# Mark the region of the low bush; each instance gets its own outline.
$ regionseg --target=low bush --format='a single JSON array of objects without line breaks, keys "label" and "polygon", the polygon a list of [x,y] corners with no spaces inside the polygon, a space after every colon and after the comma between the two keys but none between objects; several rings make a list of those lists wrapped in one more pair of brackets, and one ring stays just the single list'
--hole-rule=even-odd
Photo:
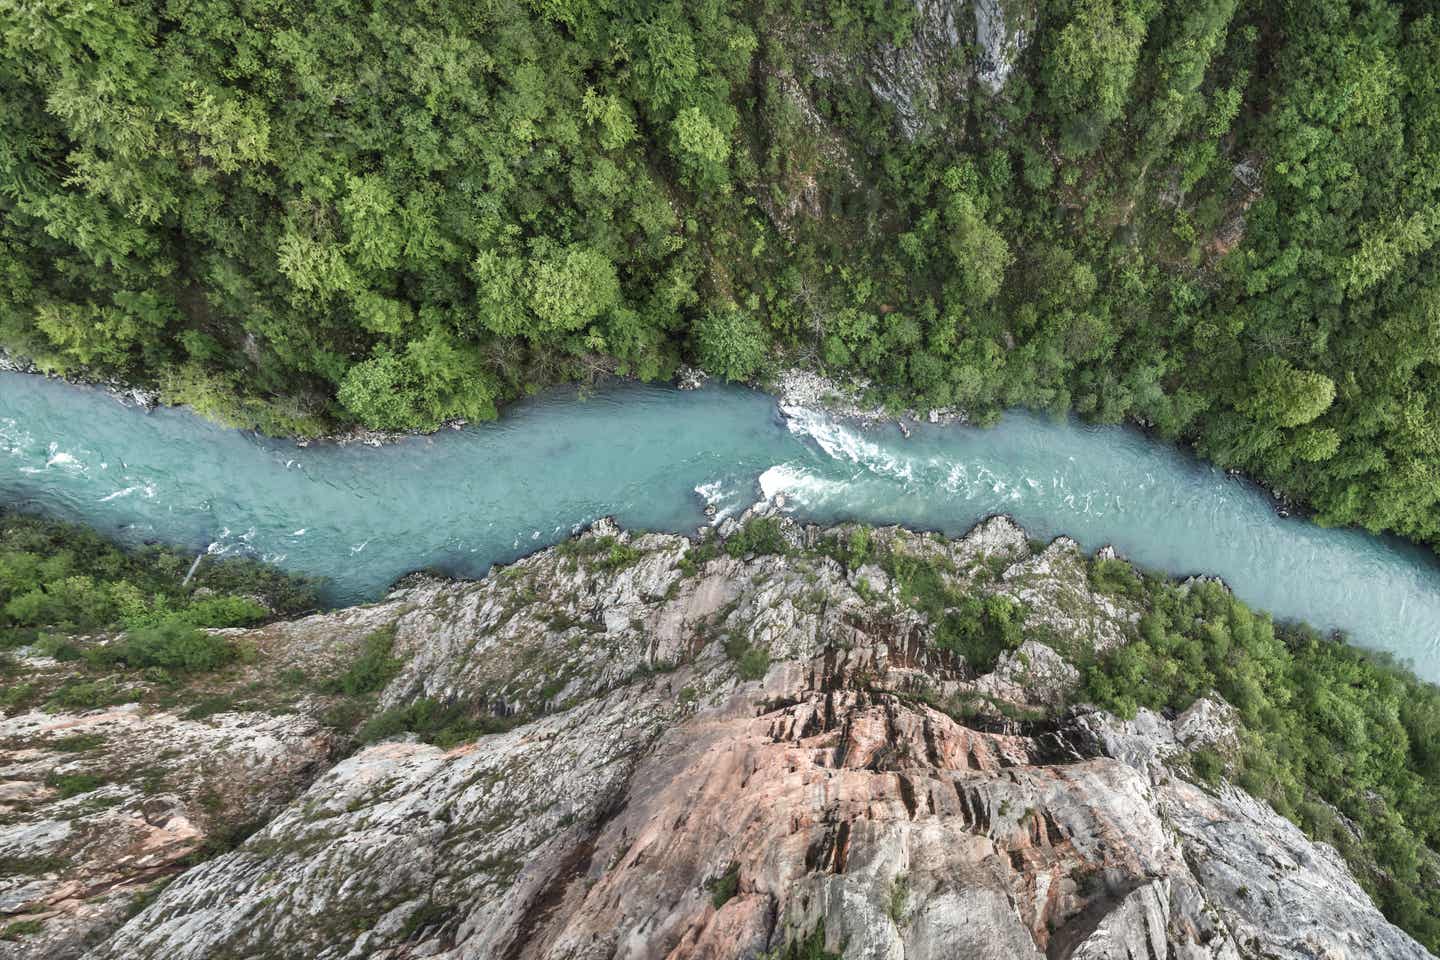
[{"label": "low bush", "polygon": [[84,710],[116,705],[132,701],[136,698],[126,689],[109,680],[78,681],[65,684],[53,693],[46,703],[46,708],[51,711],[68,710]]},{"label": "low bush", "polygon": [[400,672],[404,662],[392,655],[396,628],[394,623],[371,632],[361,642],[359,654],[343,675],[331,681],[325,685],[328,692],[357,696],[380,691]]},{"label": "low bush", "polygon": [[730,556],[738,559],[751,555],[784,554],[789,553],[790,547],[783,534],[783,529],[780,519],[772,517],[751,518],[741,529],[724,541],[724,550]]},{"label": "low bush", "polygon": [[429,698],[422,698],[404,706],[392,708],[373,717],[362,726],[356,737],[362,743],[370,743],[406,733],[415,733],[422,741],[446,748],[474,740],[481,736],[510,729],[524,721],[524,717],[499,717],[481,712],[475,705],[464,702],[443,703]]},{"label": "low bush", "polygon": [[947,610],[936,625],[935,646],[964,657],[968,666],[978,674],[993,669],[999,657],[1005,652],[1018,648],[1023,641],[1022,630],[1023,610],[1020,604],[1005,595],[992,595],[981,598],[969,597],[961,599],[955,607]]},{"label": "low bush", "polygon": [[151,626],[129,631],[120,640],[88,648],[85,653],[87,659],[95,666],[123,666],[133,669],[157,667],[168,670],[195,672],[215,670],[240,660],[240,651],[230,639],[202,631],[176,617]]},{"label": "low bush", "polygon": [[767,672],[770,664],[770,654],[765,648],[754,645],[742,634],[734,633],[727,637],[724,646],[725,652],[737,665],[737,671],[742,680],[746,681],[763,679]]},{"label": "low bush", "polygon": [[1145,587],[1141,577],[1130,563],[1119,559],[1107,558],[1096,558],[1090,563],[1088,573],[1090,583],[1095,590],[1106,594],[1139,597],[1144,595]]},{"label": "low bush", "polygon": [[737,864],[731,864],[723,874],[709,882],[708,887],[711,893],[711,903],[717,909],[722,907],[738,893],[739,885],[739,868]]},{"label": "low bush", "polygon": [[52,774],[45,779],[46,785],[57,791],[59,799],[67,799],[94,791],[107,783],[104,779],[95,775],[83,774]]}]

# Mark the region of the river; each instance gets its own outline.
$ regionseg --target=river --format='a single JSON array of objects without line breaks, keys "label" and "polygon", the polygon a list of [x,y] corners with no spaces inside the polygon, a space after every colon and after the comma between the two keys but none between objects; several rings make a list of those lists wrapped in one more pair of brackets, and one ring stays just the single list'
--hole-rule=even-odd
[{"label": "river", "polygon": [[634,528],[690,532],[704,522],[703,505],[735,513],[762,495],[784,494],[797,517],[821,521],[855,519],[960,533],[985,516],[1007,512],[1038,538],[1069,534],[1090,550],[1109,542],[1135,562],[1175,574],[1219,574],[1246,602],[1284,618],[1345,630],[1356,643],[1394,652],[1430,681],[1440,680],[1440,561],[1430,552],[1396,540],[1279,517],[1265,492],[1130,428],[1093,426],[1016,412],[991,429],[919,424],[907,440],[892,425],[863,429],[810,410],[783,415],[772,398],[750,390],[714,385],[695,391],[616,383],[579,398],[573,389],[552,391],[508,409],[501,421],[380,446],[299,445],[218,427],[179,409],[140,410],[123,406],[106,392],[20,374],[0,373],[0,497],[54,516],[86,523],[127,543],[158,540],[219,553],[250,552],[287,569],[328,578],[327,599],[338,604],[374,599],[402,573],[427,566],[470,577],[558,540],[604,514]]}]

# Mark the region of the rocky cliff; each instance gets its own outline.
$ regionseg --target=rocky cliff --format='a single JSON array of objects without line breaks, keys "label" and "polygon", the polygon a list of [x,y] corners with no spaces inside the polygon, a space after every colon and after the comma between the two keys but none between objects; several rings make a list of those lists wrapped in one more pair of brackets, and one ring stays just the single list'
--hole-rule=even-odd
[{"label": "rocky cliff", "polygon": [[[1430,954],[1380,916],[1336,854],[1236,788],[1193,783],[1186,757],[1200,746],[1223,749],[1236,733],[1227,705],[1210,698],[1171,718],[1144,711],[1128,722],[1072,702],[1078,654],[1128,641],[1139,611],[1091,588],[1080,549],[1064,538],[1041,548],[1001,517],[955,541],[893,529],[860,534],[765,521],[764,536],[730,522],[726,540],[628,534],[607,524],[472,583],[412,577],[379,603],[233,634],[253,654],[245,666],[198,691],[157,694],[142,677],[110,698],[145,702],[80,711],[55,700],[0,721],[6,781],[0,787],[0,906],[22,929],[0,944],[0,958],[492,958],[496,960],[754,958],[1426,958]],[[936,642],[936,626],[879,564],[842,562],[858,536],[888,557],[925,564],[957,591],[1017,600],[1025,642],[982,664]],[[387,683],[360,701],[314,680],[342,667],[385,637]],[[32,682],[68,690],[68,665],[31,657]],[[240,822],[259,826],[242,839],[224,833]]]}]

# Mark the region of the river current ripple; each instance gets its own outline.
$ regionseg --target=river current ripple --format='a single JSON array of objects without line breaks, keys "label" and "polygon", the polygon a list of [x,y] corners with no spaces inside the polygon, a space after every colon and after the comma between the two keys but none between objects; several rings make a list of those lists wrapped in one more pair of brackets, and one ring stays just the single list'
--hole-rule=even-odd
[{"label": "river current ripple", "polygon": [[158,540],[219,554],[245,553],[328,580],[327,599],[338,604],[371,600],[407,571],[428,567],[470,577],[565,537],[600,516],[612,515],[629,527],[689,532],[702,523],[707,502],[727,516],[763,496],[785,495],[787,508],[805,520],[897,523],[958,535],[984,516],[1007,512],[1038,538],[1067,534],[1090,550],[1107,543],[1142,565],[1177,574],[1221,575],[1242,599],[1279,617],[1345,630],[1355,642],[1393,652],[1430,680],[1440,680],[1440,565],[1432,552],[1389,538],[1278,517],[1267,493],[1130,428],[1099,427],[1014,412],[993,429],[919,424],[907,440],[892,426],[860,428],[811,409],[782,409],[767,395],[722,385],[689,392],[617,382],[580,397],[574,390],[553,390],[511,408],[501,421],[380,446],[299,445],[218,427],[179,409],[144,411],[123,406],[106,392],[25,375],[0,372],[0,498],[89,525],[129,543]]}]

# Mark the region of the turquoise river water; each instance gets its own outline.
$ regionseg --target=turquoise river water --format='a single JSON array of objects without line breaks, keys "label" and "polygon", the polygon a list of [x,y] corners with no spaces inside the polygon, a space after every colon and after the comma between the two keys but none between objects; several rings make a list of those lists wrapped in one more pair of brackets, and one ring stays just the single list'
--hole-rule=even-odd
[{"label": "turquoise river water", "polygon": [[250,552],[285,568],[329,578],[328,599],[338,603],[374,598],[404,572],[428,566],[470,576],[554,542],[607,513],[630,527],[689,532],[702,523],[707,501],[724,514],[782,492],[797,516],[813,520],[858,519],[960,533],[988,514],[1009,513],[1038,538],[1069,534],[1090,550],[1109,542],[1135,562],[1175,574],[1219,574],[1245,600],[1276,615],[1347,631],[1357,643],[1394,652],[1430,680],[1440,680],[1440,564],[1432,553],[1394,540],[1278,517],[1266,493],[1127,427],[1095,427],[1013,412],[996,428],[918,425],[907,440],[892,425],[863,429],[812,411],[781,411],[768,395],[716,385],[694,392],[617,383],[579,399],[573,390],[554,392],[512,407],[501,421],[383,446],[298,445],[213,426],[180,409],[144,411],[122,406],[104,392],[19,374],[0,374],[0,499],[86,523],[125,541],[159,540],[217,553]]}]

